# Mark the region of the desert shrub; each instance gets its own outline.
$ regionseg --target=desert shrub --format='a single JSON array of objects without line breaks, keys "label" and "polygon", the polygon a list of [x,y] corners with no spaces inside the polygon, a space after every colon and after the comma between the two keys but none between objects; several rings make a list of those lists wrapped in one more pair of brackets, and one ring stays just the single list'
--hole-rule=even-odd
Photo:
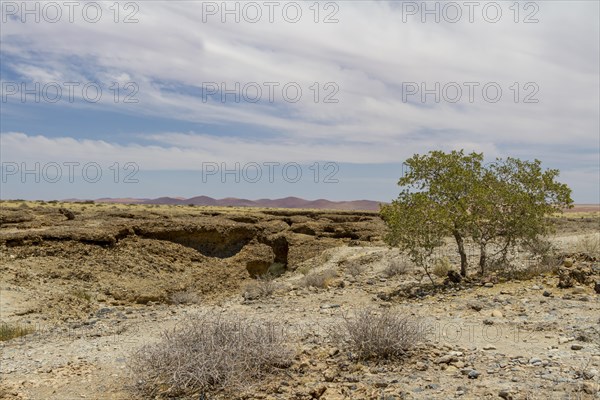
[{"label": "desert shrub", "polygon": [[274,322],[252,320],[242,317],[207,314],[201,314],[187,320],[179,326],[164,333],[159,342],[143,346],[133,356],[130,361],[130,366],[137,389],[144,398],[170,398],[195,395],[195,398],[202,398],[205,393],[227,390],[234,392],[258,382],[268,374],[273,373],[279,369],[289,367],[293,354],[286,344],[286,339],[283,334],[283,327]]},{"label": "desert shrub", "polygon": [[60,208],[59,211],[62,214],[69,220],[71,220],[75,219],[75,215],[71,210],[64,208]]},{"label": "desert shrub", "polygon": [[556,250],[553,244],[548,240],[544,238],[540,237],[536,237],[535,239],[525,242],[523,245],[524,250],[530,254],[535,257],[545,257],[554,253]]},{"label": "desert shrub", "polygon": [[254,299],[262,297],[269,297],[274,294],[278,287],[277,283],[273,279],[274,277],[268,273],[263,275],[259,276],[252,282],[246,285],[245,292],[245,297],[250,299]]},{"label": "desert shrub", "polygon": [[588,255],[597,259],[600,258],[600,234],[591,234],[583,236],[579,238],[575,246],[575,251]]},{"label": "desert shrub", "polygon": [[383,273],[387,278],[390,278],[399,275],[403,275],[407,273],[409,266],[406,261],[396,260],[391,260],[388,265],[384,268]]},{"label": "desert shrub", "polygon": [[353,317],[344,316],[336,330],[334,338],[350,347],[351,351],[360,359],[393,359],[402,358],[411,347],[418,343],[421,337],[420,326],[417,320],[412,318],[401,315],[396,311],[389,309],[380,312],[369,308],[356,311]]},{"label": "desert shrub", "polygon": [[511,279],[520,280],[529,280],[542,275],[556,272],[556,267],[550,264],[546,264],[538,262],[529,264],[524,267],[520,268],[516,268],[510,271],[511,276],[510,277]]},{"label": "desert shrub", "polygon": [[308,287],[323,288],[327,288],[333,279],[337,277],[337,273],[332,269],[329,269],[319,272],[314,271],[309,273],[304,277],[303,282],[304,286]]},{"label": "desert shrub", "polygon": [[563,260],[558,256],[556,247],[548,240],[541,237],[537,237],[532,240],[523,243],[523,250],[532,257],[530,261],[541,264],[540,266],[545,268],[550,271],[557,268]]},{"label": "desert shrub", "polygon": [[351,261],[346,268],[346,270],[351,276],[355,278],[363,274],[366,270],[366,266],[357,261]]},{"label": "desert shrub", "polygon": [[306,263],[297,268],[297,271],[301,273],[301,274],[305,276],[309,274],[313,267],[310,265]]},{"label": "desert shrub", "polygon": [[506,279],[527,280],[546,274],[556,274],[566,255],[560,253],[554,245],[548,240],[542,237],[537,237],[532,240],[522,242],[521,246],[518,250],[511,253],[509,257],[493,259],[490,264],[491,269],[496,275]]},{"label": "desert shrub", "polygon": [[319,257],[322,264],[329,262],[333,257],[334,253],[334,249],[327,249],[321,253]]},{"label": "desert shrub", "polygon": [[16,324],[0,323],[0,341],[5,341],[24,336],[28,334],[35,332],[33,329],[27,326]]},{"label": "desert shrub", "polygon": [[268,274],[274,277],[280,276],[284,274],[286,269],[286,268],[285,264],[279,262],[275,262],[270,265],[270,266],[268,270]]},{"label": "desert shrub", "polygon": [[448,276],[448,272],[451,270],[451,266],[450,262],[447,257],[442,257],[444,258],[439,258],[435,260],[433,270],[433,274],[440,278],[444,278]]},{"label": "desert shrub", "polygon": [[[550,273],[556,273],[560,263],[556,261],[550,262],[544,262],[535,259],[517,263],[498,260],[491,264],[489,271],[490,272],[504,279],[511,280],[529,280],[542,275]],[[557,260],[561,258],[556,258]]]},{"label": "desert shrub", "polygon": [[69,293],[75,297],[76,297],[82,300],[89,302],[93,299],[92,298],[91,294],[82,289],[74,289]]},{"label": "desert shrub", "polygon": [[185,304],[196,304],[200,303],[200,296],[194,291],[190,289],[186,289],[188,290],[178,291],[173,293],[170,298],[171,303],[176,305]]}]

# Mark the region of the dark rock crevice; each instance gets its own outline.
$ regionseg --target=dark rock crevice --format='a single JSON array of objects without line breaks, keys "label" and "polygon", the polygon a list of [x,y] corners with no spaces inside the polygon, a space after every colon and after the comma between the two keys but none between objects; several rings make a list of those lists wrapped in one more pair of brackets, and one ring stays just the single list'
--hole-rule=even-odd
[{"label": "dark rock crevice", "polygon": [[242,227],[237,227],[224,231],[209,228],[188,230],[167,230],[150,232],[138,231],[138,235],[144,238],[168,241],[192,248],[204,255],[209,257],[226,258],[232,257],[239,253],[243,247],[252,241],[256,234],[255,230]]},{"label": "dark rock crevice", "polygon": [[287,267],[288,261],[289,247],[289,243],[286,237],[282,235],[278,235],[271,238],[266,238],[259,241],[271,247],[275,256],[274,263],[280,263]]}]

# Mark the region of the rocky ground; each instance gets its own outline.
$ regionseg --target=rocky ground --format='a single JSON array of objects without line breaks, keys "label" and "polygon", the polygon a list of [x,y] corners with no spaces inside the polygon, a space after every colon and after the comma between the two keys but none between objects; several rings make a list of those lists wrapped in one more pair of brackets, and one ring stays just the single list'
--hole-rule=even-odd
[{"label": "rocky ground", "polygon": [[[597,259],[577,253],[564,260],[558,275],[547,269],[537,276],[505,281],[502,277],[443,286],[441,277],[433,291],[419,272],[409,268],[393,276],[386,273],[391,263],[403,260],[397,251],[383,247],[380,238],[383,226],[374,213],[221,209],[170,207],[72,205],[28,203],[3,205],[1,214],[0,315],[2,323],[31,327],[33,334],[1,342],[0,399],[136,399],[135,381],[128,366],[132,355],[143,346],[161,340],[161,334],[198,314],[213,313],[277,322],[295,356],[292,365],[251,388],[204,398],[289,399],[436,399],[460,398],[549,399],[600,399],[600,298],[593,288],[600,275]],[[361,361],[335,337],[345,318],[366,307],[379,311],[392,310],[411,318],[420,328],[420,342],[400,361]],[[578,238],[599,232],[598,218],[566,218],[553,240],[565,252],[574,253]],[[251,276],[284,265],[288,271],[274,280],[268,294],[260,291]],[[328,270],[332,276],[322,288],[306,286],[306,276]],[[72,221],[57,210],[63,206],[74,212]]]}]

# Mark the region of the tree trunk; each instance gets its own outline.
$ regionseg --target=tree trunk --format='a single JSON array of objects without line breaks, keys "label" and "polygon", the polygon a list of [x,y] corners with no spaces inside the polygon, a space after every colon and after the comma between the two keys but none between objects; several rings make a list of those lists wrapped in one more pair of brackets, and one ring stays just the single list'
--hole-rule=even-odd
[{"label": "tree trunk", "polygon": [[484,243],[480,243],[480,257],[479,264],[482,276],[484,275],[485,267],[487,260],[486,244]]},{"label": "tree trunk", "polygon": [[467,256],[465,251],[463,238],[458,231],[454,231],[453,234],[456,241],[458,247],[458,251],[460,255],[461,261],[461,274],[463,277],[467,277],[467,271],[468,265]]}]

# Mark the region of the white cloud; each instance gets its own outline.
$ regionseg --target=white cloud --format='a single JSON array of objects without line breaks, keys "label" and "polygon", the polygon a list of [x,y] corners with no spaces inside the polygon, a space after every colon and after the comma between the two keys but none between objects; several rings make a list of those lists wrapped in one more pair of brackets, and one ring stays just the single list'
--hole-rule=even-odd
[{"label": "white cloud", "polygon": [[[149,135],[143,137],[148,144],[143,145],[134,143],[122,145],[99,140],[77,139],[69,137],[51,138],[43,136],[33,136],[16,132],[2,133],[0,156],[4,162],[23,162],[30,166],[36,163],[59,162],[97,162],[107,166],[116,163],[136,162],[142,170],[160,170],[164,169],[179,170],[200,170],[203,162],[229,163],[264,162],[288,162],[309,163],[316,160],[349,163],[388,163],[399,162],[397,153],[423,151],[422,147],[431,148],[438,146],[432,139],[425,139],[404,141],[388,144],[366,142],[351,144],[333,142],[321,143],[294,141],[285,138],[273,139],[268,142],[258,142],[236,137],[218,138],[212,135],[198,134],[168,133]],[[444,149],[465,148],[484,151],[492,155],[497,152],[492,144],[473,143],[457,140],[444,145]]]},{"label": "white cloud", "polygon": [[[160,169],[196,166],[199,160],[216,159],[241,161],[276,157],[291,161],[327,160],[365,163],[399,161],[416,151],[463,146],[484,151],[490,156],[504,156],[503,151],[518,142],[523,157],[553,157],[560,153],[563,162],[572,159],[588,170],[596,165],[592,156],[584,166],[577,149],[598,148],[599,66],[597,2],[537,2],[539,24],[514,23],[510,2],[501,2],[503,15],[499,24],[486,23],[477,11],[474,23],[467,23],[465,14],[459,23],[420,23],[416,16],[402,23],[402,4],[387,2],[338,2],[337,24],[314,24],[308,3],[302,3],[305,17],[297,24],[285,23],[278,13],[277,23],[219,23],[216,16],[202,23],[202,2],[139,2],[138,24],[114,24],[109,17],[96,24],[85,23],[23,24],[12,21],[2,25],[3,57],[26,78],[37,80],[133,80],[139,84],[139,105],[112,104],[108,95],[103,105],[141,116],[159,115],[185,121],[239,127],[239,137],[218,137],[207,130],[201,134],[166,133],[144,138],[151,141],[121,145],[70,138],[47,139],[37,136],[3,133],[3,152],[30,158],[38,148],[40,157],[53,153],[69,157],[85,152],[100,157],[138,160]],[[282,102],[280,93],[276,105],[263,102],[255,104],[208,103],[186,90],[166,90],[170,85],[188,89],[201,87],[203,82],[242,82],[298,82],[303,89],[302,100],[294,104]],[[475,102],[455,105],[446,102],[411,105],[402,102],[402,82],[426,82],[429,88],[437,82],[496,82],[504,89],[501,102],[485,103],[478,89]],[[314,103],[309,87],[315,82],[339,84],[339,104]],[[252,141],[242,139],[245,127],[277,133],[278,139],[257,137]],[[537,104],[522,103],[527,81],[538,85]],[[521,100],[515,104],[510,86],[519,82]],[[521,9],[520,20],[532,10]],[[574,150],[570,154],[561,154],[565,147]]]}]

